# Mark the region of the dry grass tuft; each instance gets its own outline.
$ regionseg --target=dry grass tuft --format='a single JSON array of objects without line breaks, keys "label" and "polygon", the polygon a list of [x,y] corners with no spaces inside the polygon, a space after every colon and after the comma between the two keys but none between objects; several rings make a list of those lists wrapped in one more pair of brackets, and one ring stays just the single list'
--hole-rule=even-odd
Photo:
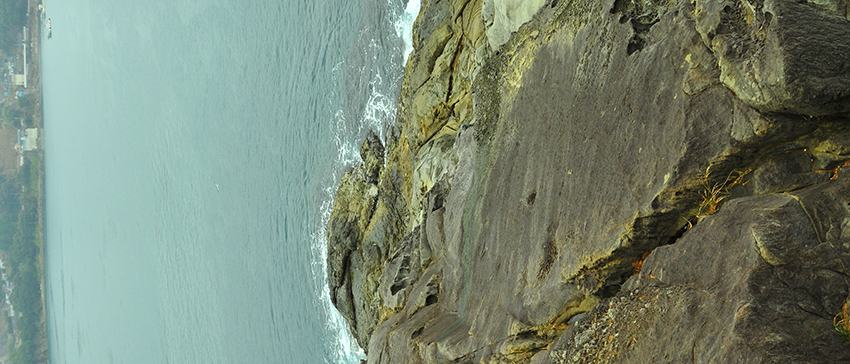
[{"label": "dry grass tuft", "polygon": [[836,331],[840,333],[844,339],[850,341],[850,301],[850,297],[845,301],[842,307],[841,312],[834,317],[833,323]]},{"label": "dry grass tuft", "polygon": [[735,170],[729,173],[723,182],[720,182],[710,185],[710,167],[708,167],[705,172],[702,182],[704,189],[701,194],[703,199],[695,216],[695,221],[704,216],[713,214],[719,211],[721,202],[729,196],[729,190],[736,186],[744,186],[749,182],[744,179],[751,171],[751,169],[741,170]]},{"label": "dry grass tuft", "polygon": [[816,173],[831,173],[830,181],[831,180],[835,180],[838,176],[838,174],[841,168],[850,166],[850,161],[845,161],[843,164],[839,165],[832,169],[826,170],[815,170]]}]

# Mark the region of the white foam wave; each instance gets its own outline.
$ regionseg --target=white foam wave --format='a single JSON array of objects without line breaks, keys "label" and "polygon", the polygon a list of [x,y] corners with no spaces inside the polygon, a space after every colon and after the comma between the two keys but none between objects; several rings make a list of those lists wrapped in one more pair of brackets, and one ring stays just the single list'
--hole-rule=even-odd
[{"label": "white foam wave", "polygon": [[395,122],[396,105],[396,101],[395,97],[385,95],[379,92],[379,85],[383,84],[383,79],[380,74],[376,74],[370,82],[370,87],[372,91],[366,105],[362,119],[361,126],[375,131],[384,145],[387,145],[387,127]]},{"label": "white foam wave", "polygon": [[[313,256],[311,267],[313,277],[317,279],[316,283],[318,287],[319,299],[327,315],[326,329],[338,339],[331,343],[332,356],[327,362],[328,364],[345,363],[355,364],[366,358],[364,351],[360,348],[351,334],[347,323],[331,302],[327,273],[327,226],[333,205],[334,188],[328,187],[323,190],[324,197],[320,209],[319,226],[312,230],[311,239],[313,243],[311,247],[311,252]],[[333,180],[338,180],[335,175]]]},{"label": "white foam wave", "polygon": [[412,26],[418,15],[420,10],[420,0],[409,0],[407,4],[404,12],[394,24],[397,35],[403,39],[405,45],[404,56],[404,62],[406,63],[409,56],[413,49],[412,42]]},{"label": "white foam wave", "polygon": [[[331,302],[327,271],[327,228],[333,206],[334,197],[337,183],[346,167],[354,165],[361,161],[359,150],[355,140],[361,134],[363,126],[357,125],[355,131],[347,124],[343,110],[339,106],[334,116],[333,135],[337,161],[331,173],[322,184],[321,190],[317,192],[320,203],[318,216],[314,221],[315,225],[311,230],[311,271],[319,301],[326,315],[325,330],[335,338],[328,342],[331,351],[326,359],[326,364],[358,364],[367,357],[351,334],[347,323]],[[335,78],[342,73],[344,62],[339,62],[332,71]],[[327,96],[329,101],[337,98],[335,93]]]}]

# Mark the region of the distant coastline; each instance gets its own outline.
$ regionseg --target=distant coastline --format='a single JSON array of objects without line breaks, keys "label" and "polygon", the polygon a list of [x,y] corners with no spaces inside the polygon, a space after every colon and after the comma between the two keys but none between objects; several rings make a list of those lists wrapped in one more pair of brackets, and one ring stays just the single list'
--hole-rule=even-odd
[{"label": "distant coastline", "polygon": [[46,19],[43,2],[39,0],[28,0],[20,3],[18,9],[26,9],[26,16],[13,25],[19,35],[12,49],[3,49],[8,79],[4,84],[0,139],[10,142],[0,152],[0,253],[2,276],[0,298],[0,364],[35,363],[49,363],[45,304],[46,298],[43,220],[44,194],[44,177],[42,140],[43,132],[43,111],[40,66],[41,39],[43,23]]},{"label": "distant coastline", "polygon": [[[48,346],[46,333],[44,231],[43,209],[44,205],[44,170],[42,142],[43,130],[43,110],[40,65],[41,40],[45,6],[41,0],[27,0],[26,24],[21,35],[21,47],[17,59],[24,62],[17,66],[23,70],[22,77],[24,82],[22,90],[20,83],[14,90],[14,99],[4,105],[16,104],[14,109],[20,119],[12,119],[4,115],[4,136],[14,135],[18,129],[13,168],[9,168],[8,160],[4,162],[4,184],[15,185],[15,189],[4,189],[4,200],[20,202],[19,212],[11,214],[4,205],[4,222],[8,228],[14,229],[14,235],[4,236],[3,248],[3,259],[6,263],[3,272],[6,297],[3,314],[7,333],[11,334],[8,342],[0,341],[6,354],[0,358],[0,364],[23,363],[48,363]],[[21,129],[26,131],[35,129],[36,135],[23,142]],[[19,126],[13,121],[21,121]]]},{"label": "distant coastline", "polygon": [[37,169],[37,222],[35,236],[35,240],[38,247],[38,265],[37,263],[40,290],[41,314],[38,323],[36,355],[37,363],[49,363],[46,316],[46,298],[44,232],[44,157],[42,140],[43,136],[43,97],[40,67],[41,36],[42,22],[45,18],[45,5],[43,0],[29,0],[28,21],[30,32],[31,52],[27,66],[30,70],[28,84],[33,86],[31,93],[33,112],[32,119],[34,127],[40,130],[38,143],[40,148],[36,151]]}]

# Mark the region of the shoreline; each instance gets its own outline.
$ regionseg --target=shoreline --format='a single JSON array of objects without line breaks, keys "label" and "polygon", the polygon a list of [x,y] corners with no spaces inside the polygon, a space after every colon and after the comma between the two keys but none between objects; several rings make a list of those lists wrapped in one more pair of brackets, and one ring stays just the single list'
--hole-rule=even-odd
[{"label": "shoreline", "polygon": [[42,24],[40,15],[44,11],[37,8],[43,4],[42,0],[30,0],[28,6],[28,19],[27,23],[29,44],[28,48],[29,54],[27,58],[28,78],[27,83],[31,87],[30,92],[33,103],[32,117],[33,127],[40,129],[38,141],[39,147],[36,152],[39,158],[38,173],[38,200],[37,207],[38,225],[35,233],[37,245],[39,249],[37,270],[40,280],[41,316],[39,322],[38,346],[36,350],[39,363],[49,363],[46,314],[46,280],[45,257],[44,226],[44,186],[43,119],[43,99],[40,69],[41,37]]}]

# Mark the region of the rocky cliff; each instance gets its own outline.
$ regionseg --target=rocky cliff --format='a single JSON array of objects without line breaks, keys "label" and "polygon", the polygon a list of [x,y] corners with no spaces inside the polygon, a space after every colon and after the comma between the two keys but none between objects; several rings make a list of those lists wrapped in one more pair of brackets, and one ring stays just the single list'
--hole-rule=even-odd
[{"label": "rocky cliff", "polygon": [[342,177],[329,224],[328,272],[333,301],[368,354],[368,363],[411,363],[806,362],[850,362],[850,345],[832,326],[850,291],[850,166],[850,117],[850,5],[844,0],[571,0],[424,0],[414,28],[414,52],[408,61],[399,102],[398,123],[385,149],[376,136],[369,136],[360,151],[364,162]]}]

